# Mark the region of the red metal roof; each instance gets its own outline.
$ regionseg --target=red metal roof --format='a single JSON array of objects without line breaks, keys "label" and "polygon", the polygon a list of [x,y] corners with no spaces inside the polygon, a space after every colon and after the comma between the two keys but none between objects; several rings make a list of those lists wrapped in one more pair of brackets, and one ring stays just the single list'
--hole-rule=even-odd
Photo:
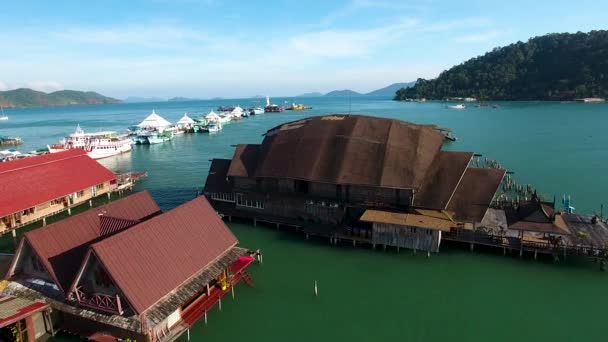
[{"label": "red metal roof", "polygon": [[0,295],[0,328],[5,327],[13,323],[23,319],[35,313],[43,310],[49,307],[47,303],[30,301],[22,298],[17,298],[9,296]]},{"label": "red metal roof", "polygon": [[85,151],[75,149],[62,152],[12,161],[0,164],[0,217],[26,209],[111,180],[116,178],[115,174],[88,156]]},{"label": "red metal roof", "polygon": [[[76,273],[81,264],[91,242],[97,239],[130,226],[137,222],[161,211],[148,192],[144,191],[133,194],[129,196],[89,210],[35,230],[25,233],[25,239],[38,255],[57,284],[62,290],[67,291],[74,279]],[[108,221],[107,217],[113,218]],[[125,224],[129,222],[133,224]]]},{"label": "red metal roof", "polygon": [[236,245],[238,241],[204,197],[199,197],[170,211],[141,223],[92,245],[91,249],[136,312],[141,314],[190,278],[197,274]]}]

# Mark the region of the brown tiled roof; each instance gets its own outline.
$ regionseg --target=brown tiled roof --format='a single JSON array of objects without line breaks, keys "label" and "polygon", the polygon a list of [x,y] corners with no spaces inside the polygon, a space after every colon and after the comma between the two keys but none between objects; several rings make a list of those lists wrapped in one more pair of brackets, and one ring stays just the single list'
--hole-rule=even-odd
[{"label": "brown tiled roof", "polygon": [[231,164],[231,160],[225,159],[213,159],[211,163],[210,169],[205,183],[204,192],[209,193],[232,193],[232,185],[228,182],[227,177],[228,170]]},{"label": "brown tiled roof", "polygon": [[561,215],[556,215],[554,222],[544,223],[539,222],[519,221],[508,227],[509,229],[523,231],[543,233],[547,233],[559,235],[570,235],[571,232],[567,224]]},{"label": "brown tiled roof", "polygon": [[[288,178],[330,183],[364,185],[397,188],[417,188],[422,184],[428,170],[439,151],[444,140],[443,135],[431,127],[413,124],[393,119],[353,115],[335,115],[309,118],[281,125],[267,132],[259,152],[255,173],[255,177]],[[240,175],[250,175],[251,168],[243,165],[242,161],[238,160],[231,170]]]},{"label": "brown tiled roof", "polygon": [[445,209],[458,184],[462,178],[473,156],[473,152],[461,152],[441,151],[436,159],[431,166],[426,179],[422,186],[414,197],[414,206],[419,207],[441,210]]},{"label": "brown tiled roof", "polygon": [[[126,228],[125,222],[135,222],[160,212],[160,209],[146,190],[69,217],[57,222],[35,230],[25,233],[24,239],[33,248],[56,283],[63,291],[67,291],[72,282],[90,243],[95,240],[113,232]],[[118,226],[114,220],[112,225],[102,223],[109,222],[103,216],[108,216],[121,219]]]},{"label": "brown tiled roof", "polygon": [[418,227],[433,230],[450,231],[452,227],[457,226],[453,221],[427,216],[417,214],[393,212],[377,210],[366,210],[359,220],[369,222],[374,222],[399,225],[401,226]]},{"label": "brown tiled roof", "polygon": [[239,144],[236,148],[227,175],[234,177],[255,177],[255,172],[260,153],[261,145],[247,144]]},{"label": "brown tiled roof", "polygon": [[465,173],[448,205],[447,211],[455,213],[455,220],[462,222],[476,223],[481,222],[506,172],[505,170],[499,169],[477,168],[468,168]]},{"label": "brown tiled roof", "polygon": [[136,312],[141,314],[193,276],[197,274],[237,244],[237,240],[205,198],[199,197],[170,211],[141,223],[92,245],[91,249]]}]

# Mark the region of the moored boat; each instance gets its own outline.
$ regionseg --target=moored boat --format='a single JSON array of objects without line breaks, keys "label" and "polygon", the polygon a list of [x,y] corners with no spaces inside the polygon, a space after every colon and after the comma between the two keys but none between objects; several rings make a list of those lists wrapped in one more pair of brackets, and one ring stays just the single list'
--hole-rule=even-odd
[{"label": "moored boat", "polygon": [[0,105],[0,121],[6,121],[8,120],[8,116],[5,115],[3,111],[3,109]]},{"label": "moored boat", "polygon": [[260,107],[257,107],[253,108],[249,108],[248,110],[250,115],[259,115],[264,113],[264,109]]},{"label": "moored boat", "polygon": [[78,124],[75,132],[62,140],[57,144],[48,146],[49,153],[55,153],[71,149],[84,149],[90,157],[94,159],[99,159],[112,156],[123,153],[130,152],[132,141],[127,135],[119,135],[112,131],[99,132],[93,133],[85,133]]},{"label": "moored boat", "polygon": [[449,105],[448,108],[453,109],[464,109],[467,107],[463,104],[457,104],[455,105]]}]

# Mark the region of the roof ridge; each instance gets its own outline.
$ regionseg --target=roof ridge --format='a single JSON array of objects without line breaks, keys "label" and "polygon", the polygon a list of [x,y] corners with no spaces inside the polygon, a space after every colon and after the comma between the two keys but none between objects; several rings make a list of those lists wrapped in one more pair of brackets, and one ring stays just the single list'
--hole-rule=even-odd
[{"label": "roof ridge", "polygon": [[0,174],[3,174],[11,172],[19,171],[27,169],[44,165],[51,164],[57,162],[75,158],[82,157],[86,155],[86,152],[83,151],[83,153],[76,154],[57,159],[55,159],[41,163],[30,165],[25,166],[17,168],[1,171],[0,170]]}]

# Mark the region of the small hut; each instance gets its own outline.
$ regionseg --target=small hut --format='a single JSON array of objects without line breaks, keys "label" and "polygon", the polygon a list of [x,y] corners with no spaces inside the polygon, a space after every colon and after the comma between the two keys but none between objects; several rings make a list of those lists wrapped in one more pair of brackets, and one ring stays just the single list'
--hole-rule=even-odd
[{"label": "small hut", "polygon": [[179,130],[187,131],[191,131],[194,127],[195,121],[191,118],[185,113],[183,117],[177,122],[177,126]]},{"label": "small hut", "polygon": [[137,126],[143,129],[152,130],[162,131],[172,125],[170,122],[163,118],[159,115],[154,111],[139,124]]}]

